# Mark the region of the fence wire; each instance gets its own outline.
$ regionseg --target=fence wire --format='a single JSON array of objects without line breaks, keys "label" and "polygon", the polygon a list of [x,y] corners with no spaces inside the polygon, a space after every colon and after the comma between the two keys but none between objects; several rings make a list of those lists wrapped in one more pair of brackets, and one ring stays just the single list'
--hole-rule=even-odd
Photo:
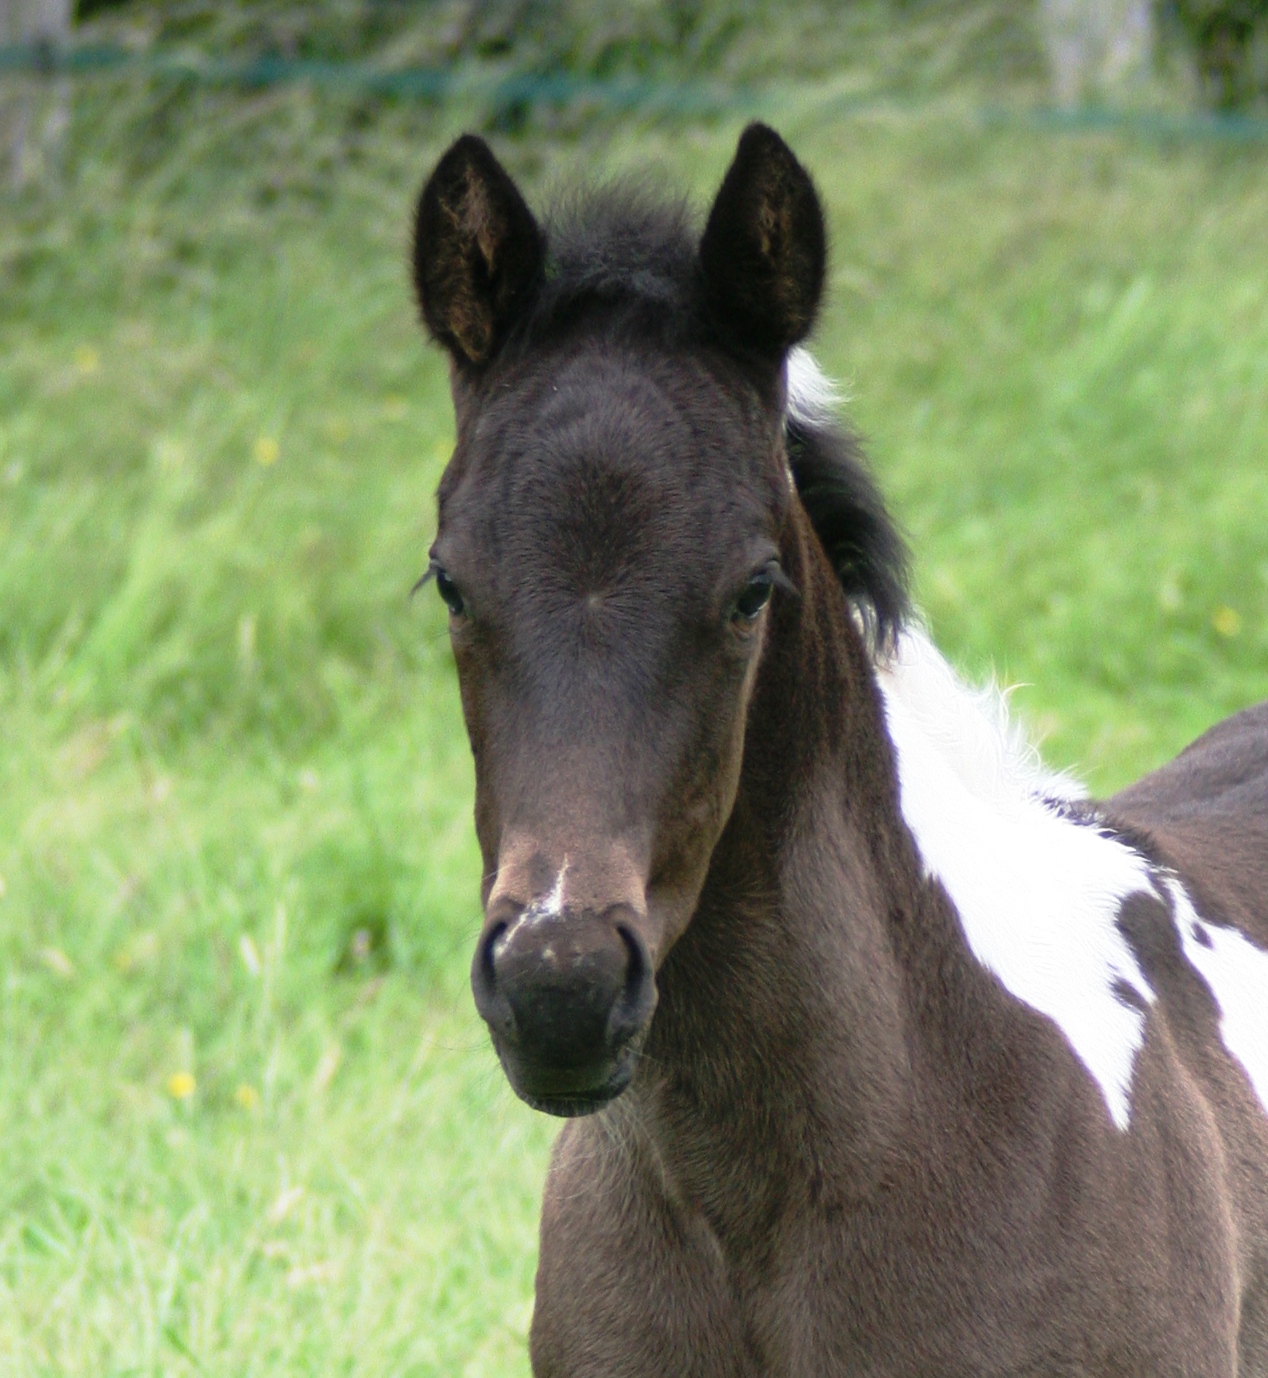
[{"label": "fence wire", "polygon": [[[233,59],[149,51],[139,52],[111,46],[61,46],[41,43],[0,47],[0,79],[9,74],[86,78],[114,74],[252,89],[294,83],[407,100],[475,100],[495,106],[589,104],[617,111],[695,115],[798,113],[862,117],[946,111],[936,98],[842,94],[837,89],[788,84],[738,85],[697,81],[670,82],[633,78],[592,79],[562,72],[549,74],[420,67],[386,68],[367,64],[269,56]],[[983,128],[1006,128],[1048,134],[1116,133],[1153,139],[1242,143],[1268,142],[1268,118],[1236,113],[1190,113],[1104,106],[1060,107],[980,106],[962,113]]]}]

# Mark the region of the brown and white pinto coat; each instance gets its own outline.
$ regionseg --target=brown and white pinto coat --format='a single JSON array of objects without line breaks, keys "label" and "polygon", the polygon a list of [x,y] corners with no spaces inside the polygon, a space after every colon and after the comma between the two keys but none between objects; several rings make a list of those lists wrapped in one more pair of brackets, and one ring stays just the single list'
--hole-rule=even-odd
[{"label": "brown and white pinto coat", "polygon": [[1268,1375],[1268,707],[1230,719],[1157,773],[1099,806],[1033,766],[992,699],[963,689],[905,607],[903,549],[850,439],[825,412],[824,388],[798,344],[812,325],[825,273],[824,223],[811,180],[772,130],[747,130],[699,240],[681,212],[611,193],[583,203],[573,222],[541,227],[482,141],[459,139],[432,174],[419,203],[415,265],[424,320],[451,357],[459,443],[441,486],[431,571],[446,602],[475,764],[486,920],[473,963],[473,990],[511,1084],[533,1106],[572,1117],[557,1141],[545,1195],[531,1360],[537,1378],[739,1378]]}]

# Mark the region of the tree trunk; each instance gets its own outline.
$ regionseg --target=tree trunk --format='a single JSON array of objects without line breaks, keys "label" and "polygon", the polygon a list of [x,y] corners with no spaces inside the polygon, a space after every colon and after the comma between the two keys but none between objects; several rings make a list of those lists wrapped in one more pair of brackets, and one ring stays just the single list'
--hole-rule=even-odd
[{"label": "tree trunk", "polygon": [[[69,89],[66,80],[37,72],[13,71],[0,74],[0,164],[7,162],[8,181],[15,190],[35,181],[48,182],[57,175],[70,111]],[[72,0],[0,0],[0,46],[52,50],[65,44],[68,39],[72,16]],[[0,176],[7,170],[0,166]]]}]

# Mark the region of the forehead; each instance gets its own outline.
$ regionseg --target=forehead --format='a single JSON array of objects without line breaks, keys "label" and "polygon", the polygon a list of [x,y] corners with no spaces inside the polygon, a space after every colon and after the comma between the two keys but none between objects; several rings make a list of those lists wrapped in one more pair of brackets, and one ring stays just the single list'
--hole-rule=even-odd
[{"label": "forehead", "polygon": [[680,559],[774,532],[782,518],[786,487],[778,438],[782,423],[772,404],[724,360],[689,351],[672,354],[599,343],[547,353],[492,379],[468,414],[440,494],[442,533],[491,551],[586,556],[589,561],[674,550]]}]

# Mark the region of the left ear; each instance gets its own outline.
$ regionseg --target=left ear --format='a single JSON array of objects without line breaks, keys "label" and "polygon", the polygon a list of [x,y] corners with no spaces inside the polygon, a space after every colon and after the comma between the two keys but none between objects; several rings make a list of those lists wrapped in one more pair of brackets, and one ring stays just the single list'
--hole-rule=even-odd
[{"label": "left ear", "polygon": [[822,208],[810,177],[778,134],[764,124],[752,123],[743,132],[732,164],[717,195],[698,249],[710,313],[737,334],[741,345],[777,356],[805,337],[811,329],[822,292],[826,263],[826,235]]},{"label": "left ear", "polygon": [[478,370],[487,365],[529,303],[543,270],[546,241],[516,186],[482,138],[465,134],[447,150],[421,192],[416,215],[414,254],[415,284],[424,319],[432,335],[447,348],[455,362]]}]

